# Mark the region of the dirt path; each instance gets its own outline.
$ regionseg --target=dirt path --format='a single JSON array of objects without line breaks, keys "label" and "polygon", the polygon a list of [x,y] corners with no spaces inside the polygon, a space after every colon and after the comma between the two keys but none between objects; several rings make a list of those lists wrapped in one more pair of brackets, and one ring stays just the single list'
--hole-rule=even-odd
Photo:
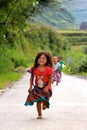
[{"label": "dirt path", "polygon": [[87,130],[87,81],[83,79],[75,78],[77,77],[68,76],[64,74],[63,75],[61,82],[59,85],[60,86],[53,85],[53,95],[50,101],[50,109],[48,109],[45,111],[43,111],[43,119],[41,120],[37,120],[36,118],[37,114],[36,112],[35,105],[31,107],[25,107],[24,104],[26,97],[28,93],[27,92],[29,81],[29,75],[27,72],[25,75],[10,88],[4,93],[1,95],[0,96],[0,130]]}]

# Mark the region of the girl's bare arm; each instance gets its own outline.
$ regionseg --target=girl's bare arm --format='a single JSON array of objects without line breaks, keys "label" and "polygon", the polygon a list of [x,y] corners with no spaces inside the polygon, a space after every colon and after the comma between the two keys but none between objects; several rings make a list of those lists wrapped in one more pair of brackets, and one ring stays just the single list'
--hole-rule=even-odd
[{"label": "girl's bare arm", "polygon": [[29,93],[32,89],[32,88],[34,76],[31,74],[30,79],[30,85],[28,91]]}]

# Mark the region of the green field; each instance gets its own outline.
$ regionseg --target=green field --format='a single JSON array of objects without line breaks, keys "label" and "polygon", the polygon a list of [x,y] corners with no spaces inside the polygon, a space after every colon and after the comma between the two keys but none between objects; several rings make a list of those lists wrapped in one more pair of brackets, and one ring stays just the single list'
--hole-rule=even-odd
[{"label": "green field", "polygon": [[59,30],[61,31],[57,31],[64,36],[65,37],[66,37],[70,44],[71,43],[73,45],[79,45],[77,46],[82,45],[87,45],[87,31],[81,30]]}]

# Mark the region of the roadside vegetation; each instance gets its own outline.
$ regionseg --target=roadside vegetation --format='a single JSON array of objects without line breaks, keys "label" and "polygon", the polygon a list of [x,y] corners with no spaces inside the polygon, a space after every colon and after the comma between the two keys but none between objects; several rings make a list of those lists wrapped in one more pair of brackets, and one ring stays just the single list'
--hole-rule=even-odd
[{"label": "roadside vegetation", "polygon": [[67,36],[68,43],[72,44],[71,45],[71,49],[64,55],[66,63],[66,67],[64,68],[64,72],[70,74],[82,75],[87,76],[87,59],[86,61],[87,57],[87,31],[77,30],[72,30],[74,31],[68,30],[64,30],[66,31],[60,31],[61,35],[65,36],[66,38]]},{"label": "roadside vegetation", "polygon": [[[15,73],[15,70],[18,66],[18,70],[21,65],[21,69],[23,65],[23,68],[27,66],[28,61],[27,60],[28,55],[26,53],[27,50],[24,48],[27,48],[28,45],[26,44],[28,43],[26,39],[23,35],[24,29],[28,26],[26,22],[27,18],[29,18],[31,14],[32,14],[35,9],[35,4],[36,6],[38,1],[36,0],[28,1],[30,0],[4,0],[0,0],[0,89],[7,86],[7,84],[11,82],[20,78],[20,74],[19,73]],[[30,46],[29,49],[31,50]]]}]

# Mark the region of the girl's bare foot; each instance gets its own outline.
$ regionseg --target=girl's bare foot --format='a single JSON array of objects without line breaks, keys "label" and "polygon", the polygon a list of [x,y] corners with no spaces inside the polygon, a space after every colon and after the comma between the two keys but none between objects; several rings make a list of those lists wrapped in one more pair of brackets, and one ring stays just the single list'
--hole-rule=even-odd
[{"label": "girl's bare foot", "polygon": [[43,105],[43,110],[45,110],[47,108],[46,105]]},{"label": "girl's bare foot", "polygon": [[38,119],[42,119],[42,115],[41,115],[36,118]]},{"label": "girl's bare foot", "polygon": [[55,84],[58,85],[58,83]]},{"label": "girl's bare foot", "polygon": [[45,102],[43,101],[42,105],[42,109],[45,110],[47,107]]}]

